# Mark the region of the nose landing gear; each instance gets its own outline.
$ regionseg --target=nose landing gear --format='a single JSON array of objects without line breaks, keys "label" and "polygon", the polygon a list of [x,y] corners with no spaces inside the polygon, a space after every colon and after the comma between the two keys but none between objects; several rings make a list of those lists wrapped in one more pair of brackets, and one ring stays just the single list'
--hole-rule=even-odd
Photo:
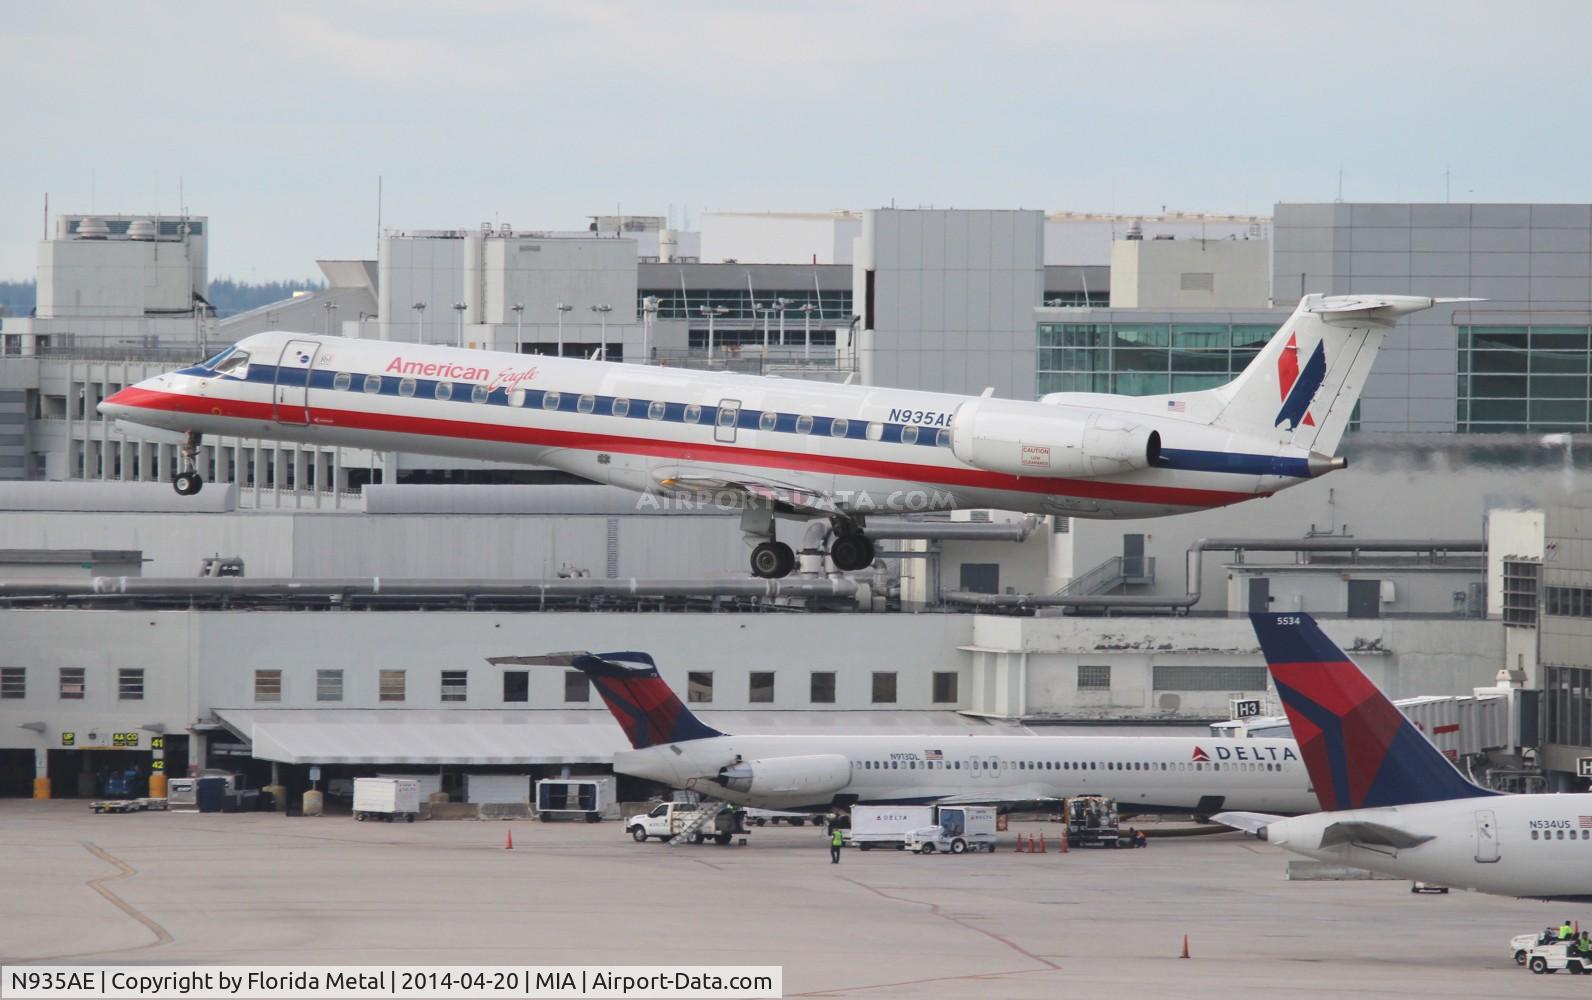
[{"label": "nose landing gear", "polygon": [[181,496],[191,496],[199,493],[205,483],[196,470],[196,460],[197,452],[202,440],[201,435],[190,431],[181,449],[183,469],[172,478],[173,486],[176,493]]}]

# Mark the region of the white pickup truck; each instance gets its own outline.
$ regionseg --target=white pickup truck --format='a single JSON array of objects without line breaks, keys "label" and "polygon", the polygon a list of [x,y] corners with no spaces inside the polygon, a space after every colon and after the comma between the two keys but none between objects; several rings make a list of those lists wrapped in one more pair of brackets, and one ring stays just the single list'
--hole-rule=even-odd
[{"label": "white pickup truck", "polygon": [[[626,820],[626,830],[638,844],[652,838],[666,842],[674,839],[698,814],[701,809],[720,809],[720,802],[700,803],[666,802],[658,805],[646,813],[633,815]],[[698,844],[709,838],[721,845],[728,845],[735,834],[745,832],[742,812],[723,811],[704,827],[689,833],[690,842]]]}]

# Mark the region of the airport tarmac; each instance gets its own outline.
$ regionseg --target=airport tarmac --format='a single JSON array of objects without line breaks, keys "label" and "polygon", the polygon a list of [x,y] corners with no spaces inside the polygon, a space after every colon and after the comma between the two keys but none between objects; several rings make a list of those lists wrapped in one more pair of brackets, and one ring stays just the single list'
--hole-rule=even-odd
[{"label": "airport tarmac", "polygon": [[[594,825],[484,822],[358,823],[347,817],[288,818],[278,814],[92,814],[84,801],[0,801],[0,961],[81,963],[780,965],[787,996],[1053,998],[1062,990],[1109,996],[1429,996],[1582,995],[1586,984],[1570,975],[1532,976],[1511,961],[1507,938],[1571,917],[1592,924],[1592,908],[1463,894],[1415,896],[1404,881],[1288,882],[1283,877],[1289,854],[1235,834],[1164,840],[1145,850],[1054,851],[1055,824],[1015,823],[994,855],[954,857],[849,850],[831,866],[823,834],[810,827],[757,829],[746,846],[636,844],[612,821]],[[1044,830],[1052,849],[1045,856],[1012,853],[1014,836]],[[1186,933],[1193,957],[1178,958]]]}]

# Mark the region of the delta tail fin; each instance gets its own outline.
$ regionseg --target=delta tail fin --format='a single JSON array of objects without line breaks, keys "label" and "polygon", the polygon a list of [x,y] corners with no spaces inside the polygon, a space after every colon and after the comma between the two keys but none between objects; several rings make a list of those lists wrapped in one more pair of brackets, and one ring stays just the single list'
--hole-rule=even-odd
[{"label": "delta tail fin", "polygon": [[495,665],[562,666],[580,670],[588,677],[635,749],[726,735],[701,722],[678,698],[659,673],[652,657],[644,652],[625,651],[596,654],[585,652],[566,652],[537,656],[488,658]]},{"label": "delta tail fin", "polygon": [[1305,451],[1331,457],[1336,452],[1385,335],[1404,316],[1447,302],[1472,301],[1402,295],[1372,295],[1358,296],[1306,294],[1293,314],[1245,369],[1227,385],[1211,390],[1219,405],[1214,424],[1252,435],[1276,434],[1279,440]]},{"label": "delta tail fin", "polygon": [[1279,697],[1282,702],[1322,809],[1328,811],[1440,801],[1497,794],[1469,782],[1423,733],[1386,698],[1346,654],[1323,633],[1311,615],[1300,613],[1250,615]]}]

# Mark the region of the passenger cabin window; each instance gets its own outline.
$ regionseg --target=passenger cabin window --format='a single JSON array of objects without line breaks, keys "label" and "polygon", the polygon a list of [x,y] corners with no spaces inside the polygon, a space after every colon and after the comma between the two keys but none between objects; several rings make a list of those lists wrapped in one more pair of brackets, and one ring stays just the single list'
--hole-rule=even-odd
[{"label": "passenger cabin window", "polygon": [[578,398],[576,409],[578,413],[584,414],[588,414],[592,413],[595,407],[595,397],[591,395],[583,395]]},{"label": "passenger cabin window", "polygon": [[935,443],[937,447],[947,448],[951,448],[951,433],[949,429],[940,429],[937,433]]},{"label": "passenger cabin window", "polygon": [[351,387],[351,374],[346,372],[339,372],[334,376],[332,384],[334,390],[342,391],[347,390]]},{"label": "passenger cabin window", "polygon": [[690,404],[685,407],[683,417],[686,424],[695,424],[699,423],[701,415],[701,407],[697,404]]},{"label": "passenger cabin window", "polygon": [[770,411],[765,411],[760,415],[759,422],[759,430],[764,431],[774,431],[777,425],[777,413]]},{"label": "passenger cabin window", "polygon": [[560,408],[561,395],[557,391],[544,393],[542,404],[544,410],[556,410]]},{"label": "passenger cabin window", "polygon": [[227,375],[239,378],[246,378],[249,359],[249,354],[242,352],[236,352],[216,365],[213,370],[217,375]]},{"label": "passenger cabin window", "polygon": [[902,428],[900,441],[904,444],[912,445],[917,443],[918,437],[918,427],[914,425],[907,425]]},{"label": "passenger cabin window", "polygon": [[490,394],[490,389],[484,385],[478,384],[473,387],[471,398],[473,403],[486,403]]},{"label": "passenger cabin window", "polygon": [[406,377],[401,380],[398,387],[398,395],[405,398],[412,397],[416,390],[416,383],[415,379]]},{"label": "passenger cabin window", "polygon": [[369,374],[364,377],[362,389],[365,393],[374,394],[380,392],[382,385],[382,376],[374,374]]},{"label": "passenger cabin window", "polygon": [[811,434],[813,426],[813,417],[809,415],[801,415],[797,417],[795,428],[796,433],[801,434]]},{"label": "passenger cabin window", "polygon": [[649,404],[647,412],[647,418],[651,420],[662,420],[665,414],[666,404],[662,401],[654,401]]},{"label": "passenger cabin window", "polygon": [[451,399],[453,390],[452,383],[446,382],[438,382],[435,386],[434,395],[436,399],[444,401]]},{"label": "passenger cabin window", "polygon": [[627,398],[615,398],[612,405],[612,415],[616,417],[624,417],[628,416],[631,401]]},{"label": "passenger cabin window", "polygon": [[849,429],[849,421],[844,418],[838,418],[831,422],[830,434],[834,437],[846,437]]}]

